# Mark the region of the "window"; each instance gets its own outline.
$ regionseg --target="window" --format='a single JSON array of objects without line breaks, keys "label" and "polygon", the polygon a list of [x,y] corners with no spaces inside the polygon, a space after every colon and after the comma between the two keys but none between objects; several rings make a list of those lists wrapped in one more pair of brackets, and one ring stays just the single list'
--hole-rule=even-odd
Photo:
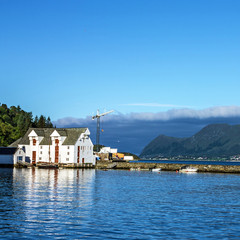
[{"label": "window", "polygon": [[40,151],[40,154],[42,154],[42,151]]},{"label": "window", "polygon": [[33,144],[35,147],[36,143],[36,139],[33,139]]},{"label": "window", "polygon": [[71,153],[67,152],[67,156],[68,155]]},{"label": "window", "polygon": [[39,160],[42,160],[41,156],[40,158],[39,156]]},{"label": "window", "polygon": [[68,149],[70,149],[69,145],[67,148]]},{"label": "window", "polygon": [[66,161],[69,161],[69,158],[66,158]]},{"label": "window", "polygon": [[40,146],[40,149],[42,149],[42,146]]}]

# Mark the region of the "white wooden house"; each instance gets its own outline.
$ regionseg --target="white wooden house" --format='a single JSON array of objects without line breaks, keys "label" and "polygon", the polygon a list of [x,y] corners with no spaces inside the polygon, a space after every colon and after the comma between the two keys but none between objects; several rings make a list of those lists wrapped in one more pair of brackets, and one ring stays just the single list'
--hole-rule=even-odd
[{"label": "white wooden house", "polygon": [[30,128],[24,136],[19,140],[10,146],[16,146],[17,144],[18,149],[14,156],[14,163],[17,163],[19,161],[24,161],[29,162],[33,164],[44,163],[53,163],[76,164],[83,164],[90,163],[95,165],[95,158],[93,154],[93,144],[90,138],[90,132],[88,128]]}]

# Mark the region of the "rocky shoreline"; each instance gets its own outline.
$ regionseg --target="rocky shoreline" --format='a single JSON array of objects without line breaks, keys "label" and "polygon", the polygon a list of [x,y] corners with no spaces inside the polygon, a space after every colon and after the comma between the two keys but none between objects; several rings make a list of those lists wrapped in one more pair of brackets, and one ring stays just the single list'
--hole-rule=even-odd
[{"label": "rocky shoreline", "polygon": [[148,171],[154,168],[161,168],[162,171],[177,171],[181,168],[187,165],[191,166],[192,167],[198,168],[198,172],[215,173],[231,173],[240,174],[240,166],[228,165],[222,165],[200,164],[191,164],[169,163],[154,163],[132,162],[123,162],[101,161],[97,161],[95,167],[91,164],[67,164],[69,165],[63,164],[58,164],[57,166],[52,164],[50,165],[42,165],[40,164],[36,166],[34,166],[31,164],[18,164],[14,166],[18,168],[25,167],[32,168],[30,167],[45,168],[87,168],[107,170],[110,169],[123,170],[138,169],[136,170]]},{"label": "rocky shoreline", "polygon": [[177,171],[182,167],[188,165],[193,167],[198,168],[198,172],[221,173],[234,173],[239,174],[240,172],[240,166],[224,165],[210,165],[188,164],[168,163],[151,163],[123,162],[113,162],[115,163],[108,161],[97,161],[96,169],[114,169],[129,170],[132,168],[143,170],[149,170],[153,168],[161,168],[163,172],[164,171]]}]

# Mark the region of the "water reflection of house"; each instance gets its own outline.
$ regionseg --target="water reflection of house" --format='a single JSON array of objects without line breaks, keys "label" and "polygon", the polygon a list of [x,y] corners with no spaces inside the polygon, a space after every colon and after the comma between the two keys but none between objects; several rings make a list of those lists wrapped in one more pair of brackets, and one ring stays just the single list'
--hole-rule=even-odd
[{"label": "water reflection of house", "polygon": [[18,148],[18,149],[14,157],[14,163],[17,163],[19,161],[28,161],[33,164],[44,163],[49,163],[76,164],[84,164],[89,163],[95,165],[95,158],[93,155],[93,146],[92,142],[90,138],[90,132],[88,128],[30,128],[27,132],[22,138],[11,145]]},{"label": "water reflection of house", "polygon": [[13,168],[13,189],[18,195],[25,199],[25,204],[22,206],[21,211],[25,212],[27,220],[36,217],[36,222],[40,210],[44,207],[43,211],[48,212],[54,219],[56,212],[56,206],[60,208],[64,212],[68,214],[69,208],[76,206],[86,206],[87,204],[92,205],[94,184],[95,180],[95,169],[75,169],[71,168],[67,169],[59,169],[17,168]]}]

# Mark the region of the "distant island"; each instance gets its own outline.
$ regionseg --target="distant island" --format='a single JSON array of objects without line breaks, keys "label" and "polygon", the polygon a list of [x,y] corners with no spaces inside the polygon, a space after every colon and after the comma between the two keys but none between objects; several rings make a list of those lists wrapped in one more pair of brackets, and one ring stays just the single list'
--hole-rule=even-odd
[{"label": "distant island", "polygon": [[202,159],[207,158],[230,158],[231,156],[240,155],[240,125],[216,124],[212,124],[205,127],[194,135],[188,138],[178,138],[161,135],[156,138],[152,141],[145,147],[140,155],[141,158],[198,158]]},{"label": "distant island", "polygon": [[9,145],[24,135],[30,127],[45,128],[49,128],[53,127],[50,117],[46,118],[46,117],[42,115],[39,117],[37,116],[33,117],[32,112],[27,112],[23,110],[22,110],[20,106],[13,106],[9,107],[5,104],[0,104],[0,146],[7,146]]}]

